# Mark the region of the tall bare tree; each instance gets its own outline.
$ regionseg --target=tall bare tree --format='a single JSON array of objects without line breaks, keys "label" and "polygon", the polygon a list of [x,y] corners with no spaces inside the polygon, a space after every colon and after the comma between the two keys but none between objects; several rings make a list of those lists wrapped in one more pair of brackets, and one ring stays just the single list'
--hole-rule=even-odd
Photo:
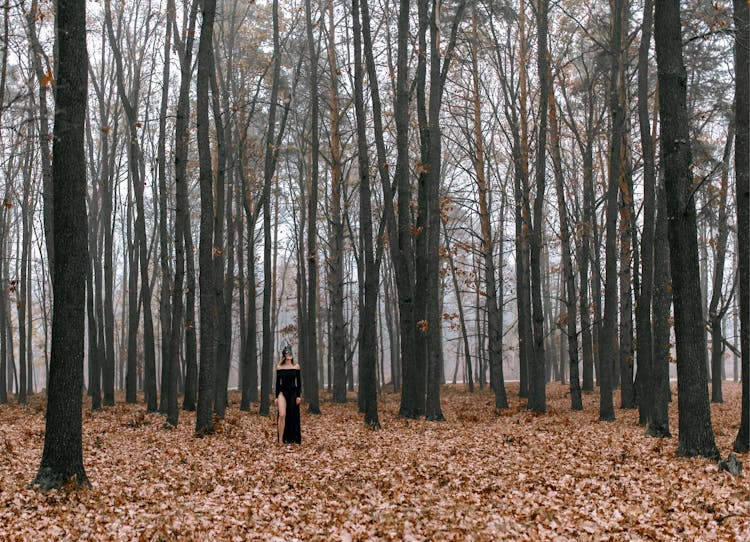
[{"label": "tall bare tree", "polygon": [[692,184],[690,138],[686,99],[687,75],[683,61],[680,10],[679,0],[657,0],[655,4],[655,36],[658,73],[662,161],[665,173],[665,187],[668,215],[668,228],[673,295],[678,381],[679,437],[679,454],[690,456],[698,455],[714,458],[718,457],[718,451],[715,444],[708,397],[707,373],[705,369],[706,344],[700,297],[695,294],[700,291],[694,188]]},{"label": "tall bare tree", "polygon": [[84,142],[88,73],[88,57],[86,41],[86,12],[84,0],[60,0],[57,5],[56,22],[56,56],[57,76],[52,168],[54,212],[54,236],[55,270],[52,276],[55,302],[53,306],[52,343],[47,399],[45,442],[39,469],[33,482],[43,490],[59,488],[74,478],[77,485],[89,485],[83,464],[82,443],[82,401],[81,386],[83,381],[85,280],[88,257],[86,207],[85,203],[86,179]]},{"label": "tall bare tree", "polygon": [[735,121],[736,125],[735,160],[737,211],[737,218],[739,274],[740,326],[742,369],[742,410],[739,430],[733,448],[739,452],[747,452],[750,448],[750,151],[750,6],[744,0],[734,0],[736,84],[735,97]]}]

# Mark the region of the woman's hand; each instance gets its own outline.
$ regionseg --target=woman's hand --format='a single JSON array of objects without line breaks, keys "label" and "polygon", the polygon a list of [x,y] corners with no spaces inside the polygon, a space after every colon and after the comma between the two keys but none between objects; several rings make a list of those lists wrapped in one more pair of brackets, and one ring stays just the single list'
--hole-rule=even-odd
[{"label": "woman's hand", "polygon": [[302,398],[298,397],[296,399],[296,405],[300,405],[301,401],[301,399]]}]

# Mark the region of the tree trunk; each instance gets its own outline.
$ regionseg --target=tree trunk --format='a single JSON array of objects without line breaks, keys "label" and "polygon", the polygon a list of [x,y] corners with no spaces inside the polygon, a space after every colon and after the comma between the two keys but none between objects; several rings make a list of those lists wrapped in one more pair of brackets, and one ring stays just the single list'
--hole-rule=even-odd
[{"label": "tree trunk", "polygon": [[215,346],[213,353],[214,366],[213,411],[219,419],[223,419],[226,407],[227,392],[225,383],[228,377],[229,356],[226,351],[227,346],[224,341],[225,325],[223,321],[225,311],[224,288],[224,256],[225,252],[224,241],[224,216],[226,197],[226,178],[228,159],[227,133],[224,124],[220,102],[221,91],[216,80],[220,77],[218,64],[213,46],[210,54],[209,79],[216,143],[216,176],[213,175],[213,165],[211,161],[211,178],[214,183],[213,192],[213,222],[212,233],[213,237],[212,260],[214,273],[212,279],[212,309],[215,319],[213,323],[213,342]]},{"label": "tree trunk", "polygon": [[264,182],[262,196],[264,239],[264,279],[262,321],[262,349],[260,415],[269,416],[269,397],[271,393],[271,376],[273,340],[271,326],[271,295],[272,291],[271,258],[272,249],[271,242],[271,207],[270,196],[274,173],[276,152],[273,147],[276,118],[276,103],[278,95],[280,74],[281,50],[279,40],[279,23],[278,0],[273,0],[273,27],[274,61],[272,86],[271,90],[265,153],[264,172]]},{"label": "tree trunk", "polygon": [[144,328],[145,393],[148,412],[157,411],[155,353],[153,322],[151,308],[151,290],[148,273],[148,249],[145,225],[144,188],[140,167],[143,160],[137,132],[137,112],[139,89],[138,77],[141,66],[136,67],[135,85],[130,98],[126,93],[124,82],[124,73],[122,55],[113,28],[109,0],[105,4],[105,18],[109,40],[113,51],[117,68],[118,93],[128,121],[130,141],[129,148],[129,163],[137,210],[135,225],[138,256],[140,263],[140,273],[141,285],[140,300],[143,306]]},{"label": "tree trunk", "polygon": [[550,87],[549,98],[549,114],[551,133],[551,146],[557,197],[557,204],[560,223],[560,230],[562,269],[566,295],[565,300],[566,312],[565,317],[560,319],[565,323],[566,328],[563,334],[567,336],[570,376],[571,410],[583,410],[579,375],[578,342],[578,335],[576,327],[577,313],[577,298],[575,288],[575,276],[571,256],[571,248],[567,206],[565,199],[565,193],[559,137],[559,128],[557,120],[557,108],[554,97],[554,91]]},{"label": "tree trunk", "polygon": [[662,170],[658,190],[658,200],[653,249],[654,262],[661,262],[653,267],[653,287],[652,310],[653,332],[653,360],[651,368],[651,393],[652,400],[648,422],[647,434],[656,437],[670,437],[668,409],[670,398],[670,326],[669,322],[672,299],[671,275],[669,265],[669,245],[667,237],[667,211]]},{"label": "tree trunk", "polygon": [[546,148],[547,114],[548,107],[546,98],[550,90],[547,46],[548,12],[548,0],[540,0],[536,14],[538,39],[537,56],[538,73],[540,85],[540,101],[538,121],[538,134],[536,164],[536,193],[534,203],[534,212],[530,238],[530,260],[533,333],[533,355],[530,366],[529,395],[528,407],[532,412],[542,413],[546,411],[546,396],[544,338],[544,315],[542,303],[541,255],[543,232],[543,209],[546,175]]},{"label": "tree trunk", "polygon": [[[417,391],[417,375],[415,360],[416,323],[414,309],[414,277],[411,211],[411,197],[409,153],[409,101],[408,68],[409,18],[410,4],[409,0],[400,0],[398,17],[396,94],[394,108],[397,156],[394,180],[398,195],[398,208],[395,214],[388,197],[390,188],[387,182],[383,186],[392,260],[398,297],[400,340],[400,360],[402,367],[402,382],[399,415],[408,418],[416,418],[419,414]],[[396,215],[399,222],[396,226]],[[365,54],[369,54],[366,47]]]},{"label": "tree trunk", "polygon": [[[502,329],[501,310],[497,302],[497,286],[495,282],[495,264],[493,254],[494,247],[490,211],[488,203],[488,189],[485,177],[485,169],[484,150],[481,119],[480,84],[479,80],[476,5],[472,12],[471,68],[472,72],[473,96],[474,147],[475,151],[473,158],[479,205],[481,251],[484,257],[486,290],[486,303],[489,331],[489,348],[490,380],[494,395],[496,409],[504,409],[508,407],[502,364]],[[465,335],[465,327],[453,262],[451,257],[451,266],[461,320],[461,326]],[[471,367],[468,342],[464,334],[466,342],[467,367]],[[473,382],[469,389],[473,392]],[[502,282],[498,285],[502,288]]]},{"label": "tree trunk", "polygon": [[[177,356],[172,356],[170,352],[172,327],[171,320],[174,307],[170,307],[170,301],[172,274],[169,255],[169,244],[167,230],[167,217],[166,126],[169,91],[169,85],[165,83],[162,87],[159,118],[158,155],[159,223],[159,235],[161,278],[159,312],[161,331],[161,353],[162,359],[161,382],[161,398],[159,411],[166,414],[171,403],[171,398],[169,394],[171,387],[169,378],[172,373],[171,362],[179,363]],[[170,62],[173,15],[175,8],[172,0],[168,4],[167,22],[164,41],[164,63],[162,73],[162,81],[169,81],[170,75]]]},{"label": "tree trunk", "polygon": [[331,232],[329,266],[329,279],[331,327],[330,338],[330,354],[332,358],[332,397],[334,402],[342,403],[346,402],[346,354],[345,350],[346,334],[343,308],[344,296],[343,262],[344,238],[344,229],[341,206],[341,186],[343,178],[342,166],[338,88],[338,69],[335,46],[335,28],[333,2],[328,2],[328,17],[329,21],[328,36],[329,40],[328,49],[331,82],[329,91],[331,135]]},{"label": "tree trunk", "polygon": [[655,210],[655,158],[654,143],[651,133],[648,104],[649,89],[648,84],[649,52],[651,41],[653,22],[653,0],[645,0],[641,32],[641,43],[639,47],[637,83],[637,104],[643,165],[643,227],[641,239],[641,286],[636,307],[636,338],[637,366],[636,389],[639,399],[639,425],[648,425],[654,398],[654,364],[651,307],[654,289],[654,232]]},{"label": "tree trunk", "polygon": [[744,0],[734,0],[735,44],[736,81],[735,98],[736,137],[735,146],[735,160],[738,237],[740,327],[742,367],[742,410],[739,431],[733,447],[736,452],[747,452],[750,448],[750,151],[750,12],[750,7]]},{"label": "tree trunk", "polygon": [[84,0],[67,0],[57,4],[56,20],[57,84],[53,148],[54,251],[56,255],[53,282],[54,295],[51,363],[48,387],[45,443],[39,470],[33,483],[44,490],[62,487],[74,477],[78,485],[89,485],[82,462],[82,406],[81,385],[83,380],[85,279],[88,254],[86,235],[86,178],[84,140],[87,88],[86,10]]},{"label": "tree trunk", "polygon": [[[308,205],[308,220],[307,241],[308,279],[306,315],[307,341],[303,365],[305,373],[305,398],[308,404],[308,412],[316,414],[320,413],[318,382],[317,315],[318,296],[317,229],[319,142],[318,60],[317,45],[313,35],[313,28],[311,0],[306,0],[305,5],[305,15],[308,50],[310,57],[310,73],[311,129],[311,178]],[[372,326],[374,330],[374,320]]]},{"label": "tree trunk", "polygon": [[727,198],[728,194],[728,177],[732,146],[735,136],[734,118],[730,120],[722,161],[718,213],[718,226],[717,237],[714,244],[714,263],[712,293],[708,311],[708,321],[711,332],[712,343],[711,354],[711,373],[712,377],[711,390],[711,402],[719,403],[723,402],[722,385],[722,377],[723,355],[725,350],[722,338],[722,325],[726,311],[729,307],[728,301],[723,308],[718,307],[722,297],[722,290],[724,279],[724,267],[729,229],[728,224]]},{"label": "tree trunk", "polygon": [[[360,287],[364,293],[364,297],[360,317],[361,340],[360,347],[360,378],[361,386],[359,390],[362,408],[365,415],[364,424],[374,429],[380,428],[377,406],[377,330],[376,326],[379,280],[378,266],[373,249],[372,212],[370,186],[369,161],[367,146],[362,64],[360,12],[359,0],[353,0],[352,7],[355,69],[354,78],[355,91],[354,95],[357,129],[358,167],[360,183],[360,202],[362,253],[364,281],[360,282]],[[363,4],[362,19],[369,18],[368,10]],[[369,34],[369,25],[365,32]]]},{"label": "tree trunk", "polygon": [[212,64],[213,50],[213,29],[216,7],[216,0],[202,0],[202,16],[200,38],[197,57],[196,102],[197,130],[199,157],[199,177],[201,206],[199,260],[200,316],[200,359],[196,424],[196,434],[211,434],[214,429],[212,417],[215,396],[216,376],[216,324],[218,316],[215,300],[216,294],[214,259],[214,251],[222,248],[214,246],[214,198],[213,163],[209,135],[209,90],[210,80],[213,76]]},{"label": "tree trunk", "polygon": [[617,222],[618,189],[622,175],[622,150],[625,126],[625,113],[621,97],[621,90],[623,83],[621,65],[621,52],[624,0],[615,0],[612,9],[613,19],[609,53],[611,58],[609,101],[612,128],[610,133],[608,184],[606,193],[605,292],[604,318],[599,339],[600,401],[600,421],[611,421],[615,420],[612,392],[616,352],[615,347],[617,320]]},{"label": "tree trunk", "polygon": [[705,367],[706,343],[700,299],[696,294],[700,289],[699,278],[695,204],[693,198],[689,125],[686,102],[686,90],[687,78],[682,56],[682,42],[679,0],[656,0],[655,25],[660,31],[655,35],[658,73],[662,157],[665,170],[665,190],[667,195],[668,229],[672,278],[678,377],[679,442],[678,454],[689,456],[699,455],[716,459],[719,455],[715,443],[712,427]]}]

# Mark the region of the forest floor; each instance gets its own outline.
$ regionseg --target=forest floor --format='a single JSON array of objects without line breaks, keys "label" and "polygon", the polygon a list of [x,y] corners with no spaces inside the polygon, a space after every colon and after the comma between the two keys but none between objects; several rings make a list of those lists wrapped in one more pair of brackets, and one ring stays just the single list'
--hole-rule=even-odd
[{"label": "forest floor", "polygon": [[[44,404],[35,397],[30,406],[0,405],[0,540],[71,539],[161,540],[165,539],[262,540],[750,540],[750,483],[720,470],[713,460],[677,457],[676,401],[670,406],[672,439],[655,439],[644,436],[636,411],[617,410],[615,423],[598,422],[598,394],[584,395],[584,412],[570,412],[567,388],[555,383],[548,386],[548,414],[539,416],[526,411],[513,384],[508,385],[511,407],[495,416],[492,397],[487,391],[471,394],[447,386],[443,392],[444,423],[398,419],[399,395],[385,394],[380,405],[381,431],[365,429],[353,398],[346,406],[323,401],[320,416],[302,413],[303,445],[297,446],[274,445],[274,419],[240,411],[236,393],[230,396],[231,407],[212,437],[194,437],[194,414],[182,412],[178,429],[164,430],[162,416],[144,413],[143,405],[118,405],[98,413],[83,412],[84,465],[93,487],[85,491],[70,488],[44,493],[26,487],[36,473],[44,441]],[[711,406],[718,448],[726,458],[737,431],[740,411],[740,385],[725,383],[725,403]],[[750,469],[750,455],[739,456]]]}]

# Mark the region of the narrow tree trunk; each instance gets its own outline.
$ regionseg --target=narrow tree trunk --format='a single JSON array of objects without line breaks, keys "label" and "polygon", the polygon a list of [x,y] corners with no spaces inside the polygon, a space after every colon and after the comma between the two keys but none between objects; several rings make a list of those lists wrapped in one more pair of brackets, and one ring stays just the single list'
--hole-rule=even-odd
[{"label": "narrow tree trunk", "polygon": [[557,116],[557,108],[554,97],[554,91],[550,87],[549,98],[549,116],[551,132],[551,146],[557,197],[557,204],[560,223],[560,230],[562,270],[566,296],[565,298],[566,314],[563,320],[566,327],[564,333],[567,337],[570,375],[570,386],[571,410],[583,410],[579,375],[578,342],[578,335],[576,327],[577,313],[577,298],[575,288],[575,277],[571,257],[571,248],[567,206],[565,198],[565,193]]},{"label": "narrow tree trunk", "polygon": [[612,126],[610,135],[608,183],[606,193],[605,290],[604,319],[599,340],[600,394],[600,421],[611,421],[615,419],[612,391],[616,352],[615,346],[617,323],[617,234],[618,190],[622,173],[622,150],[625,126],[625,113],[621,98],[622,75],[621,64],[621,50],[624,0],[616,0],[612,7],[612,16],[613,20],[610,41],[611,68],[610,72],[609,105]]},{"label": "narrow tree trunk", "polygon": [[531,359],[529,397],[528,407],[532,412],[542,413],[546,411],[545,359],[544,350],[544,316],[542,303],[541,256],[544,221],[543,216],[543,209],[546,180],[546,159],[547,103],[546,98],[550,90],[547,46],[548,12],[548,0],[539,0],[536,14],[538,39],[537,55],[538,73],[540,85],[540,100],[538,120],[538,134],[536,164],[536,193],[534,203],[534,212],[530,238],[530,260],[533,333],[533,355]]},{"label": "narrow tree trunk", "polygon": [[[361,386],[359,392],[362,399],[361,403],[365,415],[364,424],[374,429],[380,428],[377,406],[377,330],[375,321],[377,313],[379,279],[378,266],[373,249],[372,214],[370,186],[369,160],[367,147],[363,81],[361,41],[360,8],[358,0],[353,0],[352,5],[355,69],[354,75],[358,154],[358,168],[360,183],[360,201],[362,252],[360,258],[363,262],[364,280],[359,284],[364,293],[361,317],[360,370],[360,378]],[[363,19],[368,16],[367,10],[362,12]]]},{"label": "narrow tree trunk", "polygon": [[218,316],[215,300],[216,289],[213,254],[215,249],[221,249],[214,246],[214,195],[213,168],[209,134],[209,87],[212,76],[213,36],[213,29],[216,7],[216,0],[202,0],[202,16],[200,38],[197,57],[196,102],[197,130],[199,157],[199,174],[201,209],[199,257],[200,315],[200,359],[196,424],[196,434],[211,434],[214,429],[212,417],[216,382],[216,324]]},{"label": "narrow tree trunk", "polygon": [[269,397],[271,393],[271,374],[273,341],[271,325],[271,299],[272,287],[271,264],[271,204],[270,197],[275,167],[275,160],[276,152],[273,148],[276,118],[276,103],[278,95],[280,74],[281,50],[279,40],[279,23],[278,0],[273,0],[273,28],[274,62],[266,143],[264,169],[264,182],[262,196],[264,240],[264,279],[262,321],[262,352],[261,377],[260,415],[269,416]]},{"label": "narrow tree trunk", "polygon": [[[468,382],[468,392],[474,393],[474,384],[473,380],[470,348],[468,338],[468,332],[465,319],[462,298],[457,278],[455,264],[452,251],[450,251],[448,256],[452,279],[452,284],[454,289],[459,315],[459,321],[461,329],[461,339],[462,337],[466,365],[465,365]],[[448,244],[447,235],[447,226],[446,229],[446,244]],[[457,354],[456,373],[458,365],[458,356]],[[454,384],[456,379],[454,374]]]},{"label": "narrow tree trunk", "polygon": [[721,173],[718,214],[718,226],[717,237],[714,244],[714,261],[712,293],[708,311],[708,321],[711,332],[712,343],[711,354],[711,402],[719,403],[723,402],[722,385],[722,377],[723,355],[725,350],[722,339],[722,324],[729,302],[722,308],[718,307],[721,300],[724,277],[724,266],[726,255],[726,249],[729,231],[728,226],[727,198],[729,189],[728,184],[729,163],[731,159],[732,146],[735,136],[735,126],[734,119],[730,119],[727,137],[724,149]]},{"label": "narrow tree trunk", "polygon": [[[307,251],[308,269],[307,308],[306,312],[307,320],[307,342],[305,356],[303,363],[305,374],[305,398],[308,404],[308,412],[316,414],[320,413],[319,400],[317,330],[318,283],[317,226],[319,147],[319,111],[318,88],[318,60],[317,45],[313,35],[313,28],[311,0],[306,0],[305,6],[307,42],[310,59],[311,139],[311,178],[308,205]],[[373,320],[371,328],[375,329]]]},{"label": "narrow tree trunk", "polygon": [[[486,303],[489,331],[489,348],[490,380],[494,395],[496,409],[504,409],[508,407],[502,364],[502,325],[500,310],[497,301],[497,288],[495,277],[494,247],[490,211],[488,203],[488,189],[485,177],[485,169],[484,150],[481,119],[480,85],[479,80],[476,5],[472,12],[471,61],[473,92],[474,152],[473,158],[479,205],[479,214],[481,237],[481,251],[484,257],[486,290]],[[462,330],[465,330],[459,292],[455,278],[455,271],[451,256],[451,265],[456,293],[459,304]],[[471,366],[467,339],[466,339],[467,367]],[[474,391],[472,382],[469,391]]]},{"label": "narrow tree trunk", "polygon": [[643,228],[641,238],[641,286],[636,307],[636,333],[637,369],[636,388],[639,399],[639,425],[648,425],[654,399],[654,364],[651,307],[654,289],[654,233],[655,211],[655,156],[654,143],[651,132],[648,104],[649,87],[648,82],[649,54],[653,23],[653,0],[645,0],[638,57],[637,92],[637,105],[643,165]]},{"label": "narrow tree trunk", "polygon": [[654,262],[661,262],[653,267],[653,287],[652,310],[653,332],[653,360],[651,370],[651,392],[652,400],[648,422],[647,434],[659,438],[670,437],[668,409],[670,398],[670,326],[669,322],[672,299],[671,286],[669,247],[667,236],[667,220],[666,199],[662,171],[658,191],[657,214],[655,223],[653,252]]},{"label": "narrow tree trunk", "polygon": [[331,135],[331,232],[329,266],[329,279],[331,327],[330,338],[330,355],[332,359],[332,397],[334,402],[342,403],[346,402],[346,355],[345,348],[346,334],[343,307],[344,297],[343,266],[344,234],[341,205],[341,186],[343,178],[342,165],[338,89],[338,69],[335,46],[336,39],[333,2],[328,2],[329,27],[328,32],[328,52],[331,82],[329,91]]},{"label": "narrow tree trunk", "polygon": [[[169,377],[173,374],[171,365],[173,361],[178,364],[178,358],[171,355],[170,350],[171,346],[172,318],[170,303],[172,272],[170,265],[169,250],[169,243],[167,231],[167,217],[166,126],[169,91],[169,84],[163,84],[162,88],[159,119],[158,150],[159,226],[159,235],[161,278],[159,312],[161,331],[161,353],[162,359],[161,382],[161,398],[159,411],[166,414],[172,401],[169,395],[171,388]],[[170,75],[170,66],[171,44],[174,7],[172,0],[168,6],[167,22],[164,43],[164,63],[162,73],[162,81],[169,81]]]}]

